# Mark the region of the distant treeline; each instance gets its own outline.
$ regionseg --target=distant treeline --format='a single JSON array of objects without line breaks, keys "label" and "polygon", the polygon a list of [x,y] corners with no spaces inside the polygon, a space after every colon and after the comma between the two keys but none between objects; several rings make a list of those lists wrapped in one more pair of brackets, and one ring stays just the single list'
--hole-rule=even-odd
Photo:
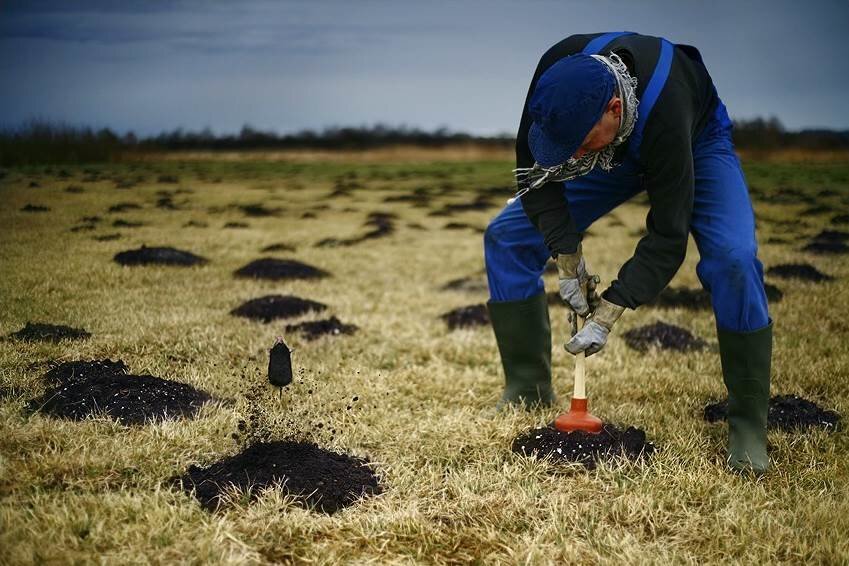
[{"label": "distant treeline", "polygon": [[[358,150],[403,145],[434,147],[468,144],[510,148],[516,139],[510,135],[483,137],[441,129],[426,131],[414,128],[379,125],[363,127],[328,128],[321,131],[305,130],[297,133],[280,135],[255,129],[247,125],[236,135],[215,135],[210,129],[194,132],[179,129],[140,139],[132,132],[120,135],[107,128],[98,130],[40,121],[31,121],[18,128],[0,130],[0,166],[52,163],[83,163],[116,160],[134,152],[189,150],[274,150],[295,149]],[[786,131],[779,119],[735,120],[734,141],[739,149],[764,150],[786,149],[827,150],[849,149],[849,131],[819,130]]]}]

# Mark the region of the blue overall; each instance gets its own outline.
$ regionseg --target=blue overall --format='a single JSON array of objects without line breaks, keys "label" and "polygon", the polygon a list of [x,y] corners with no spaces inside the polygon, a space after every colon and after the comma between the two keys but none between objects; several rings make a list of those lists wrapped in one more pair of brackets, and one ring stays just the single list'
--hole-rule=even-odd
[{"label": "blue overall", "polygon": [[[768,325],[769,319],[763,280],[763,267],[757,256],[754,215],[743,173],[731,140],[732,125],[723,102],[719,101],[715,113],[693,143],[695,190],[690,227],[700,254],[696,272],[702,285],[710,294],[717,324],[721,329],[740,332],[760,329]],[[489,225],[484,236],[484,248],[491,302],[524,300],[544,292],[542,273],[550,254],[541,234],[532,224],[522,208],[521,198],[503,209]],[[577,229],[583,232],[596,220],[640,192],[637,161],[643,130],[668,76],[673,56],[673,44],[663,39],[660,57],[640,101],[639,116],[631,135],[627,155],[621,164],[610,171],[596,169],[586,175],[564,183],[564,194]],[[583,53],[598,53],[613,40],[627,32],[603,34],[589,43]]]}]

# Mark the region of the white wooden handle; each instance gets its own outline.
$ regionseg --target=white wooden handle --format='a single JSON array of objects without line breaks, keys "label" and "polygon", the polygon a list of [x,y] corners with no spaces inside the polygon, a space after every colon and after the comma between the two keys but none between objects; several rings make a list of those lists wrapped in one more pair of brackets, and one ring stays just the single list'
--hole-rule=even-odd
[{"label": "white wooden handle", "polygon": [[[586,399],[585,374],[585,356],[584,352],[580,352],[576,355],[575,364],[574,389],[573,398],[580,399]],[[576,313],[575,315],[578,321],[577,324],[579,332],[583,325],[584,321],[582,317],[578,317]]]}]

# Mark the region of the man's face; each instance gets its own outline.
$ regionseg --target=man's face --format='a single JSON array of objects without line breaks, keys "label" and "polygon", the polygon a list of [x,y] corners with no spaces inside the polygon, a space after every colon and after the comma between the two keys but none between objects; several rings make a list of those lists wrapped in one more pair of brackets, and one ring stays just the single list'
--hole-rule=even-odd
[{"label": "man's face", "polygon": [[573,157],[578,158],[589,152],[598,151],[610,144],[615,138],[621,123],[622,100],[618,97],[614,96],[608,103],[606,108],[600,119],[590,131],[587,135],[582,144],[575,153]]}]

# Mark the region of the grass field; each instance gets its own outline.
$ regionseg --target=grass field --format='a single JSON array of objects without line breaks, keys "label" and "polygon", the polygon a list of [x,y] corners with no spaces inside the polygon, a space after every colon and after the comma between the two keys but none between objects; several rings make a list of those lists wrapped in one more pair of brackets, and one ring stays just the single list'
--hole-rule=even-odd
[{"label": "grass field", "polygon": [[[492,331],[486,326],[449,332],[439,315],[455,307],[486,302],[487,292],[439,290],[450,279],[483,276],[482,230],[510,195],[510,160],[456,162],[165,160],[95,166],[10,169],[0,181],[0,334],[7,335],[31,320],[82,327],[94,335],[89,340],[52,344],[0,341],[0,564],[52,563],[588,563],[848,563],[849,552],[849,437],[845,430],[770,434],[771,473],[756,482],[724,470],[725,427],[703,422],[703,405],[724,396],[711,312],[644,308],[625,314],[603,354],[588,359],[588,388],[596,414],[611,422],[642,427],[660,449],[649,463],[603,466],[595,471],[550,465],[511,454],[511,439],[528,428],[549,422],[559,410],[493,413],[504,380]],[[849,262],[845,256],[818,256],[799,251],[807,239],[824,229],[846,230],[830,220],[849,211],[849,164],[845,161],[779,162],[745,161],[757,215],[763,265],[808,262],[837,279],[823,284],[771,279],[785,295],[770,308],[776,325],[772,393],[794,393],[849,415]],[[285,323],[255,323],[227,314],[241,302],[271,293],[288,293],[329,304],[328,313],[361,327],[357,334],[308,341],[287,333],[299,377],[284,395],[263,395],[270,433],[283,438],[295,429],[323,446],[374,461],[385,491],[331,516],[300,508],[277,489],[210,514],[168,482],[192,464],[208,464],[241,448],[232,437],[245,410],[244,395],[264,386],[267,352]],[[120,358],[134,371],[183,381],[232,401],[206,407],[198,419],[126,428],[108,420],[62,421],[23,411],[26,401],[44,391],[39,378],[53,360]],[[632,252],[648,208],[639,197],[594,224],[583,245],[591,267],[608,283]],[[620,338],[623,331],[658,320],[681,325],[714,346],[695,354],[631,351]],[[233,278],[233,271],[252,260],[268,256],[298,259],[332,273],[326,280],[277,283]],[[115,253],[143,245],[183,248],[211,260],[202,267],[123,267],[111,261]],[[568,332],[564,309],[552,307],[555,387],[565,408],[571,388],[572,358],[559,347]],[[314,247],[321,239],[356,237],[373,210],[398,214],[393,235],[345,247]],[[492,208],[430,216],[446,204],[470,202],[480,195],[491,197]],[[672,285],[698,288],[694,245]],[[239,205],[280,208],[275,216],[247,217]],[[264,255],[262,247],[283,242],[296,251]],[[142,208],[110,214],[108,207],[133,202]],[[177,210],[156,207],[157,200],[170,197]],[[51,208],[44,212],[21,212],[27,203]],[[113,227],[116,219],[144,223],[138,227]],[[386,198],[419,194],[417,203]],[[444,229],[448,222],[466,223],[472,228]],[[98,241],[94,237],[118,233],[117,239]],[[223,228],[232,221],[248,227]]]}]

